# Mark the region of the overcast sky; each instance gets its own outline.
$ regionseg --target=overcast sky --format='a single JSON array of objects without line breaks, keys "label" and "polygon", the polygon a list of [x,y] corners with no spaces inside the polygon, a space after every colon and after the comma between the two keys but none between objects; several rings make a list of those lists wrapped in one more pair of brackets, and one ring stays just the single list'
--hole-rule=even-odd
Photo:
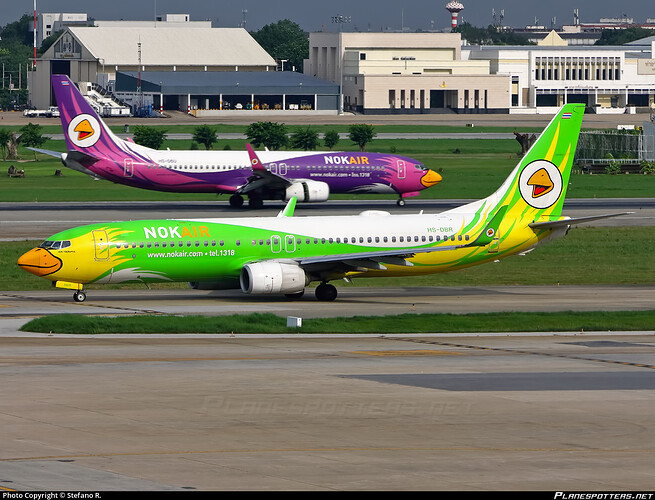
[{"label": "overcast sky", "polygon": [[[331,19],[335,16],[350,16],[351,22],[343,25],[344,31],[363,31],[398,30],[402,27],[412,29],[443,29],[450,25],[450,15],[445,9],[446,0],[320,0],[235,0],[222,2],[207,0],[122,0],[83,2],[76,0],[37,0],[37,12],[86,12],[89,16],[99,20],[152,20],[156,14],[177,13],[190,14],[192,20],[211,20],[217,27],[237,27],[243,20],[245,10],[246,28],[252,31],[282,19],[290,19],[308,31],[336,31],[339,27]],[[556,18],[556,25],[573,24],[573,10],[577,8],[582,22],[596,22],[602,17],[620,17],[624,15],[634,18],[636,22],[645,22],[647,18],[655,18],[655,0],[550,0],[546,1],[524,0],[460,0],[465,6],[459,18],[481,28],[492,23],[492,8],[498,13],[504,9],[504,25],[519,27],[534,24],[535,17],[541,25],[550,26],[552,18]],[[17,20],[24,14],[33,12],[34,0],[3,0],[0,10],[0,27]]]}]

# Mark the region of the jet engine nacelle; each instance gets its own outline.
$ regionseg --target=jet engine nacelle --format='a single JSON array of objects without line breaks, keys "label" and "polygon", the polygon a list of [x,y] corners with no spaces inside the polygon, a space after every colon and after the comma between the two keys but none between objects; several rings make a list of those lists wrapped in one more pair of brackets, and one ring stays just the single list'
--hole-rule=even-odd
[{"label": "jet engine nacelle", "polygon": [[303,291],[307,284],[307,278],[305,272],[298,265],[290,263],[274,262],[256,262],[244,266],[241,272],[240,279],[241,290],[247,294],[291,294]]},{"label": "jet engine nacelle", "polygon": [[294,183],[286,189],[285,196],[285,201],[289,201],[292,197],[296,197],[299,202],[320,202],[327,201],[330,193],[329,185],[325,182],[310,180],[302,180]]}]

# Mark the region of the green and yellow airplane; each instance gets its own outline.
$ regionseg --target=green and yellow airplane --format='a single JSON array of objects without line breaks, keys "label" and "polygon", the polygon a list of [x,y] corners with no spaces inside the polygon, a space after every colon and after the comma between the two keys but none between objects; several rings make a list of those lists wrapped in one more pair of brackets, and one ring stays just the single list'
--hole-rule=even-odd
[{"label": "green and yellow airplane", "polygon": [[[320,282],[315,291],[317,300],[331,301],[337,297],[337,290],[329,281],[356,277],[405,276],[443,272],[480,264],[527,251],[539,244],[565,235],[573,224],[623,214],[611,214],[573,219],[562,216],[562,208],[584,112],[584,105],[568,104],[562,107],[499,189],[488,197],[441,213],[392,215],[372,210],[353,216],[325,216],[293,217],[295,198],[276,217],[149,220],[91,224],[59,232],[19,258],[18,265],[26,271],[52,281],[55,287],[74,290],[74,301],[85,301],[84,285],[92,283],[157,282],[187,282],[197,289],[240,289],[247,294],[283,294],[292,298],[301,297],[309,283]],[[256,155],[252,152],[251,161],[257,162]]]}]

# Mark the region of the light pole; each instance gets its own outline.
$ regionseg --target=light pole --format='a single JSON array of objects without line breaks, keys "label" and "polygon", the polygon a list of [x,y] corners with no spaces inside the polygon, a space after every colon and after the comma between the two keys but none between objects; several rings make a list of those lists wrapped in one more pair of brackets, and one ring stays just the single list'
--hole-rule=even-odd
[{"label": "light pole", "polygon": [[339,25],[338,43],[338,54],[339,76],[339,114],[343,114],[343,65],[342,42],[342,34],[343,24],[351,22],[351,16],[346,16],[338,15],[331,18],[332,23],[335,23]]}]

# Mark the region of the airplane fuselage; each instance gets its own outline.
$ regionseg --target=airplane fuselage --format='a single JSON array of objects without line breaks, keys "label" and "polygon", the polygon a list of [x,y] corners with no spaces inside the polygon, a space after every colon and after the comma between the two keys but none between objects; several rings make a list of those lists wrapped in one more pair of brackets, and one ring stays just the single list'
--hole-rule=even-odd
[{"label": "airplane fuselage", "polygon": [[[162,151],[133,147],[138,156],[119,159],[104,158],[97,161],[81,164],[91,173],[114,182],[140,188],[163,191],[204,193],[209,192],[236,192],[238,187],[245,184],[253,174],[247,151]],[[417,196],[420,190],[435,184],[425,167],[410,158],[377,153],[329,152],[287,152],[264,151],[257,154],[269,171],[290,180],[312,180],[328,184],[330,193],[352,193],[397,194],[407,196]]]},{"label": "airplane fuselage", "polygon": [[[240,288],[239,278],[247,263],[273,261],[302,264],[306,271],[304,286],[310,282],[357,276],[403,276],[451,271],[527,250],[537,244],[540,239],[551,234],[549,230],[535,232],[526,225],[522,232],[515,226],[511,232],[501,225],[496,242],[482,246],[469,246],[482,229],[484,208],[481,204],[478,214],[390,215],[376,212],[369,215],[318,217],[278,217],[182,220],[150,220],[86,225],[55,234],[35,251],[32,269],[40,268],[44,272],[38,274],[52,281],[75,284],[137,282],[192,282],[201,288]],[[376,259],[377,266],[368,262],[359,266],[358,259],[366,259],[365,254],[406,248],[410,258],[382,257]],[[323,264],[321,258],[343,256],[348,265],[338,268]],[[448,251],[423,251],[441,247]],[[27,270],[26,259],[21,263]]]}]

